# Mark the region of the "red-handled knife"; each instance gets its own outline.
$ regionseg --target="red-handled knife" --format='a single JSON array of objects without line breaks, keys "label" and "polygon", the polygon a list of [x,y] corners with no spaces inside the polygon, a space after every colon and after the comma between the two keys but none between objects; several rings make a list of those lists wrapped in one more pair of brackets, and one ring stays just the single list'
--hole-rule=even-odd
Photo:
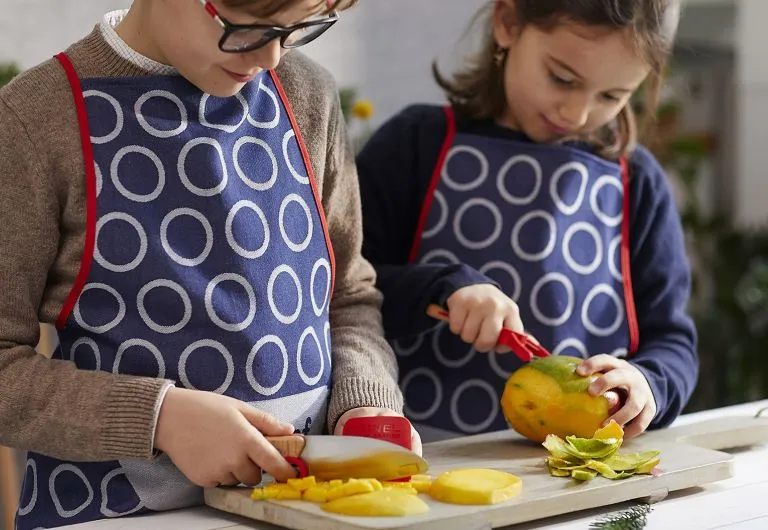
[{"label": "red-handled knife", "polygon": [[300,478],[311,475],[320,480],[359,478],[372,478],[389,481],[424,473],[428,470],[428,463],[415,453],[404,447],[380,439],[358,436],[304,435],[279,436],[266,438],[296,469]]}]

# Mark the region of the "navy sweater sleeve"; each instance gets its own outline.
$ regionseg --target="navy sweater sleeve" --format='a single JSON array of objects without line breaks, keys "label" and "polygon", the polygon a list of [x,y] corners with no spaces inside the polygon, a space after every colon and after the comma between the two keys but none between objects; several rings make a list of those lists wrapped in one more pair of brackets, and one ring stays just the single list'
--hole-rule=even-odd
[{"label": "navy sweater sleeve", "polygon": [[650,384],[657,404],[657,413],[650,428],[666,427],[679,416],[691,395],[698,379],[699,363],[696,347],[697,338],[695,325],[687,310],[691,286],[691,276],[681,221],[666,174],[652,155],[641,147],[636,149],[630,160],[630,208],[631,232],[630,237],[631,273],[639,330],[639,349],[630,361],[641,370]]},{"label": "navy sweater sleeve", "polygon": [[375,267],[377,274],[377,285],[384,297],[382,311],[385,331],[389,339],[397,339],[421,333],[437,325],[436,321],[426,315],[427,306],[431,303],[443,305],[448,297],[462,287],[482,283],[497,283],[467,265],[411,264],[409,258],[425,196],[446,135],[447,120],[442,107],[421,105],[408,107],[383,125],[369,140],[357,158],[363,214],[364,235],[363,254]]}]

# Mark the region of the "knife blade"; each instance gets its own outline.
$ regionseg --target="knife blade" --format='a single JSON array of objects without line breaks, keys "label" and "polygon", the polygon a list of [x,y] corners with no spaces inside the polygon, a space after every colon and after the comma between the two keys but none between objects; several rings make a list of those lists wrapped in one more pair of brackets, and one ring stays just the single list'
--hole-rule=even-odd
[{"label": "knife blade", "polygon": [[278,436],[266,438],[297,470],[299,478],[311,475],[322,481],[337,479],[362,478],[373,478],[381,480],[393,480],[425,473],[429,467],[426,461],[415,453],[403,447],[387,441],[372,438],[355,436],[309,435]]}]

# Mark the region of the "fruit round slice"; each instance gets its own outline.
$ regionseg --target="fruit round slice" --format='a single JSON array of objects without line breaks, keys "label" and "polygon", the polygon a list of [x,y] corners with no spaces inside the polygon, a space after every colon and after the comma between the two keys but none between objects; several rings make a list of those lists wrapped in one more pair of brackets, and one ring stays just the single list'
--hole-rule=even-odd
[{"label": "fruit round slice", "polygon": [[332,513],[351,516],[401,517],[406,516],[418,515],[429,511],[428,505],[421,499],[416,496],[397,489],[385,489],[336,499],[321,505],[322,510]]},{"label": "fruit round slice", "polygon": [[502,471],[489,469],[474,469],[470,468],[449,471],[438,476],[431,486],[429,493],[432,498],[445,503],[471,505],[491,505],[507,500],[521,493],[522,482],[519,477]]}]

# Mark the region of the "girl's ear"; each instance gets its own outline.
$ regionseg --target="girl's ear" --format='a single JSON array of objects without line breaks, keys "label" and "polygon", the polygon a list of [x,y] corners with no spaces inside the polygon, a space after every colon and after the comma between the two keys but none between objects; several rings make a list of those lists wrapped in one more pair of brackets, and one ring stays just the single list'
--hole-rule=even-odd
[{"label": "girl's ear", "polygon": [[492,16],[492,28],[495,41],[500,48],[507,49],[514,43],[519,34],[519,26],[517,21],[515,0],[495,0],[494,9]]}]

